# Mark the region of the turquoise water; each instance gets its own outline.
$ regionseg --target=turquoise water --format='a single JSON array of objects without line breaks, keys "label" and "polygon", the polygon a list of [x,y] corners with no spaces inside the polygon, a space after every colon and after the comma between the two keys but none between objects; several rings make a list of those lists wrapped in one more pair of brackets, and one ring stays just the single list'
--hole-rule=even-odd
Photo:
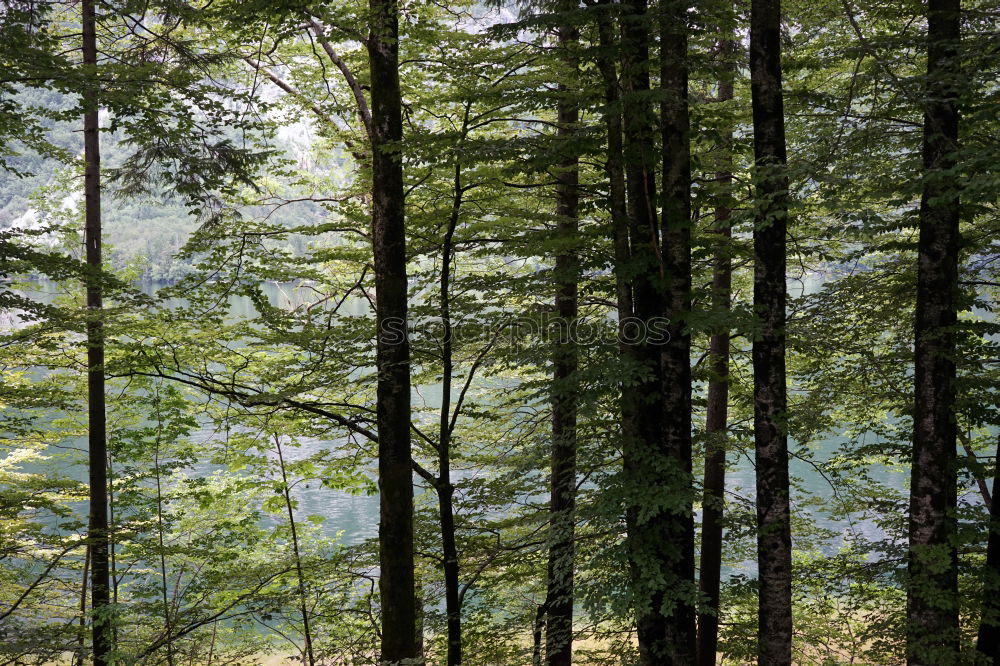
[{"label": "turquoise water", "polygon": [[[344,544],[354,544],[377,535],[378,515],[378,497],[373,495],[351,493],[323,487],[318,481],[298,484],[294,490],[300,516],[314,515],[323,516],[322,531],[327,536],[340,535]],[[836,531],[844,537],[859,533],[869,537],[878,537],[878,527],[862,521],[833,521],[826,515],[825,506],[834,508],[839,499],[828,481],[815,465],[793,457],[790,472],[800,479],[803,492],[793,498],[793,506],[804,497],[820,498],[819,506],[797,507],[798,511],[806,511],[820,526]],[[750,452],[732,453],[726,488],[735,497],[753,499],[754,473]],[[274,306],[293,307],[315,294],[307,289],[298,290],[288,285],[265,284],[263,288]],[[297,447],[285,447],[286,459],[293,460],[312,455],[340,443],[321,439],[302,439]],[[907,479],[902,471],[885,468],[874,468],[870,471],[875,478],[896,489],[904,490]],[[832,437],[810,445],[813,463],[822,462],[846,439],[842,437]],[[432,407],[440,402],[440,385],[423,385],[414,390],[414,403]],[[229,302],[230,316],[236,319],[253,317],[256,313],[252,302],[247,297],[232,297]],[[193,436],[200,442],[220,441],[224,437],[206,421]],[[87,476],[82,464],[64,470],[73,477],[82,480]],[[347,304],[353,315],[365,314],[367,305],[362,302]],[[38,292],[43,300],[51,298],[51,285],[38,283]],[[195,475],[207,473],[214,469],[209,465],[201,465],[190,472]],[[369,478],[374,478],[374,460],[367,471]],[[146,285],[146,290],[151,294],[158,285]],[[834,549],[841,539],[836,539],[829,547]],[[83,449],[84,442],[78,441],[73,443]],[[6,325],[16,325],[16,321],[7,321]],[[752,563],[748,562],[744,566],[752,568]]]}]

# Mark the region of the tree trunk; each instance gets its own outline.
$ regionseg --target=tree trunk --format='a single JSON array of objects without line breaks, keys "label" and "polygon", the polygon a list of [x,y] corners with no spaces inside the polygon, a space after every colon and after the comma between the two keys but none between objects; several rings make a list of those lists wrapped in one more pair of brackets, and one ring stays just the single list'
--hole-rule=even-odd
[{"label": "tree trunk", "polygon": [[[612,222],[612,237],[614,249],[617,305],[619,324],[631,318],[634,312],[630,277],[628,271],[631,253],[624,167],[622,113],[620,107],[620,85],[616,68],[614,51],[617,47],[614,35],[614,24],[609,11],[613,6],[609,0],[598,0],[597,21],[600,50],[596,59],[603,81],[605,103],[604,116],[607,132],[607,155],[606,170],[608,175],[609,197],[608,203]],[[630,383],[621,387],[624,405],[634,405],[636,401],[632,396],[635,392]],[[630,418],[623,418],[623,431],[627,440],[631,438],[630,429],[624,426],[633,422]],[[623,344],[619,347],[627,363],[631,347]]]},{"label": "tree trunk", "polygon": [[[630,212],[628,208],[623,139],[623,120],[621,86],[616,69],[616,51],[620,48],[614,34],[614,24],[610,11],[614,6],[610,0],[598,0],[596,19],[600,45],[597,62],[603,80],[605,103],[604,115],[607,131],[607,168],[609,195],[608,205],[611,213],[617,300],[619,351],[624,368],[634,368],[638,362],[635,345],[630,342],[631,327],[635,320],[634,285]],[[621,433],[625,475],[632,483],[639,484],[640,456],[639,407],[643,400],[643,386],[626,380],[620,387]],[[638,503],[628,500],[626,507],[626,523],[631,576],[633,581],[633,599],[637,600],[639,589],[636,583],[641,575],[639,539]],[[648,648],[642,646],[647,633],[643,628],[640,632],[640,649],[648,653]],[[633,184],[637,174],[632,172]],[[640,617],[636,623],[642,625]]]},{"label": "tree trunk", "polygon": [[77,649],[72,663],[76,666],[84,666],[86,659],[86,651],[85,647],[87,616],[87,597],[89,578],[90,550],[89,545],[85,547],[85,558],[83,566],[79,606],[79,632],[77,638]]},{"label": "tree trunk", "polygon": [[407,332],[407,286],[404,213],[404,193],[401,155],[402,121],[398,65],[398,8],[396,0],[370,0],[371,30],[367,43],[369,56],[372,115],[372,225],[376,290],[377,360],[377,418],[379,453],[380,514],[379,537],[381,616],[382,623],[381,658],[384,664],[417,663],[420,658],[416,641],[416,606],[414,581],[413,504],[410,440],[410,365]]},{"label": "tree trunk", "polygon": [[990,507],[990,516],[986,560],[983,575],[982,611],[978,633],[977,650],[982,656],[992,660],[986,663],[1000,664],[1000,501],[997,501],[997,493],[1000,488],[1000,438],[998,436],[993,486],[993,500]]},{"label": "tree trunk", "polygon": [[[163,515],[163,500],[160,461],[160,449],[162,441],[162,416],[160,412],[159,387],[157,385],[154,396],[154,406],[157,425],[154,452],[154,467],[156,498],[157,535],[159,552],[160,582],[160,587],[164,626],[163,629],[164,635],[169,636],[172,630],[171,615],[171,608],[168,599],[168,582]],[[168,666],[174,666],[173,641],[166,643]]]},{"label": "tree trunk", "polygon": [[110,574],[108,532],[107,448],[105,396],[103,314],[101,275],[102,259],[102,233],[98,79],[96,70],[97,64],[96,11],[94,0],[82,0],[82,51],[87,80],[83,97],[84,107],[84,154],[85,168],[84,181],[85,221],[84,236],[86,268],[86,302],[88,313],[86,331],[87,354],[89,503],[88,538],[91,555],[91,601],[94,661],[95,666],[105,666],[113,649],[110,610]]},{"label": "tree trunk", "polygon": [[544,629],[546,604],[543,601],[536,609],[533,625],[532,636],[533,643],[532,650],[532,666],[542,666],[542,637]]},{"label": "tree trunk", "polygon": [[299,601],[299,609],[303,624],[303,666],[315,666],[312,635],[309,618],[305,577],[302,562],[296,522],[293,509],[293,502],[279,435],[274,433],[273,437],[275,444],[282,481],[282,492],[289,523],[290,533],[292,541],[294,563],[296,572]]},{"label": "tree trunk", "polygon": [[930,0],[928,8],[928,55],[923,148],[924,179],[919,218],[914,384],[915,396],[910,502],[907,614],[907,648],[909,665],[948,666],[959,662],[956,532],[956,456],[954,326],[957,321],[959,222],[959,195],[954,173],[958,135],[957,85],[960,72],[957,53],[960,35],[960,0]]},{"label": "tree trunk", "polygon": [[[453,204],[442,248],[442,264],[440,282],[440,312],[442,323],[442,396],[439,417],[439,439],[438,443],[439,471],[436,487],[440,513],[448,641],[447,654],[447,665],[456,666],[462,663],[461,597],[459,586],[459,562],[455,529],[453,496],[454,488],[450,476],[450,450],[452,426],[451,405],[453,362],[453,334],[450,313],[450,284],[454,234],[458,223],[463,199],[462,170],[459,149],[456,153],[453,182]],[[459,146],[464,143],[468,125],[469,109],[466,105]]]},{"label": "tree trunk", "polygon": [[786,237],[788,209],[788,189],[780,53],[780,0],[751,0],[750,58],[756,185],[754,244],[754,308],[762,329],[753,342],[752,358],[754,377],[754,420],[756,463],[759,577],[759,665],[764,666],[783,666],[791,663],[792,616],[791,609],[791,563],[785,351],[786,297]]},{"label": "tree trunk", "polygon": [[[559,84],[561,97],[558,106],[558,137],[563,158],[558,166],[556,193],[557,232],[561,248],[555,259],[554,276],[556,284],[555,308],[558,319],[553,351],[551,476],[548,561],[547,565],[548,585],[546,600],[546,665],[551,666],[570,666],[572,659],[575,540],[575,523],[578,387],[577,373],[578,357],[575,335],[578,301],[579,262],[572,244],[577,240],[579,228],[579,160],[573,143],[579,116],[573,85]],[[559,46],[564,49],[563,60],[570,70],[576,71],[576,56],[571,52],[579,38],[579,30],[565,23],[558,28]],[[577,6],[575,1],[559,5],[561,11],[572,12]]]},{"label": "tree trunk", "polygon": [[675,590],[667,580],[673,580],[677,546],[671,512],[665,509],[650,511],[649,506],[663,506],[676,501],[677,462],[669,459],[664,448],[665,427],[662,340],[657,339],[666,304],[664,297],[665,266],[661,256],[660,233],[656,209],[655,115],[650,100],[649,17],[646,0],[629,0],[623,7],[621,44],[624,142],[623,146],[629,225],[630,256],[623,272],[630,277],[632,296],[632,322],[623,331],[628,356],[639,375],[627,397],[623,409],[624,459],[627,488],[626,524],[632,582],[631,593],[635,608],[640,663],[646,666],[668,664],[672,651],[669,624],[674,620],[665,613],[666,597]]},{"label": "tree trunk", "polygon": [[[633,327],[639,335],[625,335],[629,355],[644,372],[627,399],[622,418],[631,422],[633,438],[625,428],[625,463],[629,497],[626,517],[641,664],[691,663],[694,658],[693,524],[691,511],[690,446],[690,342],[681,325],[690,300],[690,168],[688,142],[686,12],[681,4],[665,7],[660,17],[664,40],[661,76],[668,98],[662,108],[664,151],[664,231],[662,248],[656,210],[653,126],[656,120],[649,99],[649,19],[645,0],[629,0],[622,19],[622,87],[624,91],[624,155],[631,251],[625,273],[631,277]],[[664,328],[666,313],[672,321]]]},{"label": "tree trunk", "polygon": [[661,437],[666,464],[661,485],[670,494],[668,507],[662,518],[664,546],[660,559],[661,573],[666,579],[665,596],[670,610],[665,616],[664,652],[659,663],[688,665],[694,663],[696,648],[696,592],[694,576],[694,546],[691,411],[692,380],[690,356],[691,340],[686,319],[691,310],[691,216],[690,193],[691,184],[688,91],[688,3],[682,0],[663,0],[658,10],[660,26],[660,83],[663,93],[660,105],[662,144],[662,251],[665,279],[665,310],[668,338],[661,347],[664,426]]},{"label": "tree trunk", "polygon": [[[730,330],[725,326],[711,335],[709,351],[710,375],[707,394],[706,439],[702,510],[702,529],[699,588],[705,604],[698,616],[698,666],[715,666],[718,647],[721,569],[728,421]],[[723,191],[722,202],[715,207],[715,232],[719,237],[714,252],[712,288],[712,303],[715,310],[724,316],[731,308],[732,267],[730,242],[731,236],[730,220],[732,211],[726,199],[733,181],[732,129],[731,122],[723,131],[723,155],[721,168],[715,177]],[[734,90],[736,44],[730,34],[718,44],[718,53],[726,60],[719,83],[718,102],[733,100]]]}]

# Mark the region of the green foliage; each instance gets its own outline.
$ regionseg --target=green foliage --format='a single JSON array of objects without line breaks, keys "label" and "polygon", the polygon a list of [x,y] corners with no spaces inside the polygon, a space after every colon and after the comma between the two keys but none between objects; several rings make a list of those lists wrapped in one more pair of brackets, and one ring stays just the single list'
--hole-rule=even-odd
[{"label": "green foliage", "polygon": [[[173,2],[102,4],[102,144],[106,169],[106,330],[117,659],[137,663],[257,663],[272,655],[305,660],[304,617],[321,663],[376,664],[379,636],[374,305],[377,301],[371,249],[370,147],[357,102],[367,98],[366,3]],[[417,546],[424,647],[429,663],[442,663],[446,645],[439,490],[442,432],[448,442],[466,664],[531,664],[535,623],[545,602],[551,402],[555,255],[573,250],[581,265],[576,525],[577,663],[638,664],[624,509],[676,506],[689,495],[638,487],[622,470],[621,386],[634,385],[643,369],[622,359],[616,343],[616,293],[596,24],[600,3],[558,16],[543,3],[524,5],[516,19],[505,5],[411,3],[402,8],[401,69],[406,139],[398,149],[405,173]],[[858,5],[826,0],[785,6],[784,64],[793,211],[790,229],[788,348],[795,596],[795,664],[900,664],[905,652],[906,481],[912,413],[912,338],[923,58],[921,7],[916,2]],[[10,3],[0,19],[0,314],[5,317],[0,349],[0,659],[22,664],[86,657],[89,607],[80,612],[86,562],[85,410],[78,121],[82,75],[74,51],[58,48],[76,32],[73,3]],[[704,450],[708,339],[717,330],[733,332],[721,648],[727,663],[754,663],[757,649],[756,511],[752,475],[752,222],[749,86],[741,71],[732,102],[714,101],[724,56],[715,47],[723,3],[711,2],[690,12],[695,310],[686,322],[693,336],[696,479]],[[963,641],[970,646],[979,616],[987,509],[978,489],[991,473],[1000,408],[997,392],[997,157],[995,7],[973,2],[967,11],[962,153],[956,178],[963,184],[962,316],[959,324],[960,558]],[[570,240],[557,232],[552,186],[565,150],[580,154],[580,234]],[[733,308],[722,312],[708,296],[713,257],[720,248],[734,258]],[[559,55],[549,27],[559,18],[580,27],[576,72]],[[556,136],[554,106],[569,96],[581,106],[581,121],[571,140]],[[710,232],[714,208],[733,207],[733,239]],[[728,154],[734,160],[734,186],[726,188],[716,175]],[[441,409],[444,373],[452,382],[449,408]]]}]

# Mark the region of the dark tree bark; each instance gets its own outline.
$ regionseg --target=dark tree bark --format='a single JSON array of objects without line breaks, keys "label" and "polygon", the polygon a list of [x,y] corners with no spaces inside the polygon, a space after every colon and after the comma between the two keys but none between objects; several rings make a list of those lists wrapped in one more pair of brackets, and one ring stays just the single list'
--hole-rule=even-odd
[{"label": "dark tree bark", "polygon": [[[557,229],[561,250],[555,259],[554,274],[556,285],[555,309],[558,319],[553,351],[553,373],[551,399],[552,425],[548,573],[548,586],[546,598],[546,665],[551,666],[570,666],[572,658],[574,579],[578,386],[577,377],[578,353],[574,332],[578,308],[579,261],[573,246],[579,232],[579,160],[574,143],[579,114],[573,83],[559,85],[560,98],[557,111],[559,149],[563,156],[557,167],[556,205]],[[576,70],[576,56],[571,52],[579,38],[579,31],[569,23],[558,27],[558,39],[567,69]],[[560,4],[560,11],[571,12],[578,7],[575,1]]]},{"label": "dark tree bark", "polygon": [[453,333],[450,312],[450,286],[453,251],[453,237],[458,224],[465,190],[462,183],[461,147],[467,135],[470,106],[466,105],[454,170],[452,208],[442,246],[442,266],[440,280],[440,313],[442,325],[442,398],[439,416],[439,470],[436,486],[440,513],[448,640],[447,659],[448,666],[455,666],[462,663],[461,597],[459,583],[459,561],[455,529],[453,496],[454,490],[450,475],[450,459],[452,426],[451,405],[453,362]]},{"label": "dark tree bark", "polygon": [[915,394],[910,503],[907,615],[908,664],[946,666],[959,662],[956,532],[956,455],[954,329],[957,319],[959,229],[959,192],[954,174],[958,136],[957,86],[960,69],[957,54],[960,36],[960,0],[930,0],[928,7],[928,54],[923,147],[923,187],[919,217],[914,384]]},{"label": "dark tree bark", "polygon": [[[645,0],[630,0],[623,8],[621,46],[624,138],[623,149],[627,195],[630,253],[621,271],[630,284],[633,323],[624,327],[625,355],[641,373],[632,390],[623,396],[623,448],[628,488],[626,515],[633,598],[636,609],[640,660],[645,666],[693,662],[694,644],[693,520],[691,512],[690,393],[689,341],[682,327],[684,314],[690,309],[690,168],[688,142],[686,14],[682,2],[663,7],[659,18],[664,41],[661,75],[667,99],[663,102],[664,228],[662,244],[656,210],[654,136],[655,116],[650,99],[650,18]],[[671,322],[665,328],[664,314]]]},{"label": "dark tree bark", "polygon": [[[612,224],[611,234],[614,248],[617,306],[619,325],[633,317],[634,309],[629,268],[631,253],[623,148],[623,128],[620,86],[616,65],[616,51],[618,47],[614,33],[614,24],[610,11],[613,6],[610,0],[598,0],[596,19],[598,29],[599,45],[597,64],[601,74],[604,91],[605,108],[603,113],[607,132],[607,153],[606,170],[608,177],[609,198],[608,203]],[[623,437],[627,442],[634,440],[634,416],[628,413],[638,402],[635,388],[630,384],[622,386]],[[630,365],[630,345],[620,344],[620,351],[626,365]],[[625,339],[620,328],[620,342]]]},{"label": "dark tree bark", "polygon": [[654,135],[655,117],[649,95],[650,89],[649,20],[646,0],[628,0],[622,7],[620,45],[623,130],[623,161],[625,173],[630,254],[620,271],[628,279],[632,297],[631,323],[622,326],[625,354],[638,376],[632,390],[623,396],[623,458],[627,485],[626,522],[631,574],[631,594],[636,610],[637,637],[641,663],[645,666],[657,665],[665,651],[666,619],[663,613],[664,586],[659,577],[663,572],[661,558],[665,535],[661,532],[662,512],[643,511],[642,503],[652,501],[662,491],[656,471],[661,462],[663,427],[662,373],[660,350],[646,335],[648,325],[662,316],[664,301],[662,297],[663,267],[660,258],[659,226],[656,211]]},{"label": "dark tree bark", "polygon": [[[601,73],[604,90],[605,106],[603,113],[607,131],[607,155],[606,168],[609,189],[608,204],[611,216],[617,303],[619,351],[624,368],[634,368],[637,362],[634,346],[628,342],[629,328],[634,317],[633,288],[630,230],[631,225],[627,203],[623,139],[623,125],[622,98],[616,64],[619,45],[615,38],[611,0],[598,0],[596,13],[599,41],[597,64]],[[626,380],[620,387],[621,432],[625,474],[634,481],[638,481],[639,455],[638,410],[643,398],[641,386]],[[630,501],[626,508],[626,524],[628,532],[631,574],[633,581],[638,579],[639,573],[636,561],[638,526],[638,506]]]},{"label": "dark tree bark", "polygon": [[660,27],[660,83],[663,93],[660,105],[662,144],[662,253],[665,281],[665,310],[668,338],[661,346],[663,413],[662,445],[666,463],[660,484],[669,494],[669,505],[662,518],[660,561],[661,573],[666,580],[664,596],[670,611],[664,614],[663,650],[658,656],[661,664],[687,665],[694,663],[696,650],[696,601],[693,508],[691,409],[692,380],[690,356],[691,342],[687,319],[691,306],[691,182],[688,89],[688,3],[684,0],[663,0],[658,8]]},{"label": "dark tree bark", "polygon": [[977,640],[977,650],[982,656],[992,661],[986,663],[1000,664],[1000,502],[997,498],[997,493],[1000,488],[1000,437],[998,437],[993,485],[992,501],[990,505],[990,516],[986,558],[983,576],[982,611]]},{"label": "dark tree bark", "polygon": [[[169,586],[164,533],[162,479],[160,461],[160,449],[162,441],[162,418],[159,407],[158,388],[154,396],[154,408],[157,425],[154,452],[154,461],[153,469],[155,477],[157,532],[161,600],[163,613],[163,629],[164,635],[170,635],[172,630],[171,609],[169,598]],[[174,666],[173,643],[167,643],[167,666]]]},{"label": "dark tree bark", "polygon": [[401,157],[402,121],[398,65],[398,8],[396,0],[370,0],[371,30],[367,43],[370,67],[372,164],[372,231],[376,278],[377,370],[377,414],[379,457],[380,512],[379,538],[381,615],[382,624],[381,657],[383,663],[397,664],[407,660],[415,664],[420,657],[416,640],[416,607],[414,577],[413,512],[410,430],[410,355],[407,334],[407,276],[406,271],[403,174]]},{"label": "dark tree bark", "polygon": [[[603,113],[607,135],[607,159],[605,167],[608,177],[608,205],[612,223],[611,234],[614,251],[618,318],[620,323],[630,319],[634,313],[630,276],[628,270],[631,255],[623,149],[623,129],[620,86],[616,64],[616,51],[618,47],[614,33],[614,22],[610,13],[613,6],[610,0],[598,0],[595,11],[599,42],[599,48],[596,60],[602,78],[605,106]],[[631,347],[622,343],[620,348],[623,358],[627,356]],[[629,384],[621,387],[623,397],[634,391]],[[625,399],[624,404],[634,404],[635,400]],[[622,419],[630,423],[632,419]]]},{"label": "dark tree bark", "polygon": [[792,615],[791,610],[791,551],[786,413],[787,409],[785,357],[786,293],[786,235],[788,211],[788,188],[780,52],[780,0],[751,0],[750,59],[756,190],[754,243],[754,309],[762,327],[753,344],[752,359],[754,374],[754,419],[756,466],[759,578],[759,665],[780,666],[791,664]]},{"label": "dark tree bark", "polygon": [[[715,666],[718,647],[721,569],[728,421],[730,330],[725,327],[711,334],[709,351],[710,376],[707,393],[706,438],[702,510],[702,529],[699,588],[706,604],[698,616],[698,666]],[[712,306],[721,313],[728,313],[731,306],[732,267],[730,242],[731,236],[731,208],[725,200],[729,192],[723,192],[723,202],[716,206],[713,232],[720,236],[713,253]],[[731,36],[719,42],[717,51],[724,61],[719,83],[718,102],[733,100],[734,90],[736,43]],[[730,188],[733,181],[733,163],[731,151],[732,129],[731,125],[723,131],[724,140],[722,165],[715,178],[722,188]]]},{"label": "dark tree bark", "polygon": [[84,181],[85,221],[84,236],[86,268],[86,301],[88,313],[86,332],[87,349],[89,505],[88,538],[91,557],[91,593],[93,657],[95,666],[105,666],[113,649],[112,632],[110,617],[110,577],[108,521],[107,449],[104,360],[103,300],[101,280],[102,255],[101,168],[99,126],[99,97],[97,71],[96,9],[94,0],[82,0],[82,50],[87,82],[83,96],[84,108],[84,154],[85,168]]}]

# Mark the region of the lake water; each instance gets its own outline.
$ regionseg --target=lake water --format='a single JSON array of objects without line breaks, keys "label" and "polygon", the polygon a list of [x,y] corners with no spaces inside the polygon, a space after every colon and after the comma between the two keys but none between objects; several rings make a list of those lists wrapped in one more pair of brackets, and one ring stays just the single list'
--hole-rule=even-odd
[{"label": "lake water", "polygon": [[[294,494],[299,503],[298,513],[302,516],[313,514],[324,517],[322,531],[330,537],[340,533],[343,544],[354,544],[377,535],[378,519],[378,496],[358,495],[325,488],[318,482],[297,485]],[[753,498],[754,472],[751,451],[731,455],[727,483],[728,491],[744,497]],[[791,473],[800,478],[805,492],[832,504],[837,500],[827,480],[809,463],[794,458],[791,463]],[[864,523],[832,521],[821,508],[809,507],[809,512],[820,525],[845,534],[852,530],[873,537],[879,535],[876,526]],[[288,307],[299,304],[305,295],[289,285],[265,284],[264,289],[273,305]],[[331,442],[320,440],[303,440],[300,447],[286,450],[286,456],[292,459],[313,454],[330,446]],[[253,304],[248,297],[234,297],[230,299],[230,315],[234,318],[248,318],[257,315]],[[423,405],[436,404],[440,401],[440,386],[424,385],[414,392],[414,401]],[[906,482],[906,474],[882,468],[873,470],[876,477],[895,488],[904,489]],[[816,460],[822,460],[844,442],[844,438],[833,438],[814,444],[811,448]],[[203,441],[218,436],[207,422],[195,436]],[[52,298],[51,285],[38,282],[37,293],[43,301]],[[364,314],[367,306],[360,302],[349,305],[355,309],[350,314]],[[81,465],[70,471],[75,478],[85,479],[85,468]],[[754,568],[751,561],[736,568],[743,570]],[[147,291],[152,293],[157,285],[147,285]],[[8,320],[5,325],[16,325],[16,320]],[[205,473],[207,467],[194,472]]]}]

